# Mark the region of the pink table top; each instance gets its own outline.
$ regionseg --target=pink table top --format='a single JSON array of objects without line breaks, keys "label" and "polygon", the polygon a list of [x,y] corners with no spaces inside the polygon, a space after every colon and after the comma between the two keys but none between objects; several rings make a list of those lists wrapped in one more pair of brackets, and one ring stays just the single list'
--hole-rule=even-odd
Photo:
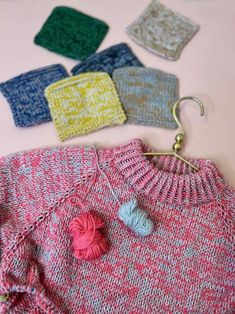
[{"label": "pink table top", "polygon": [[[235,132],[235,110],[234,106],[235,76],[235,59],[234,55],[235,45],[234,29],[235,0],[161,0],[162,3],[192,19],[201,26],[199,31],[183,51],[178,61],[168,61],[149,52],[129,39],[125,31],[125,27],[138,17],[150,0],[121,0],[117,1],[103,0],[66,0],[39,0],[35,1],[27,0],[0,0],[0,82],[32,69],[55,63],[62,63],[69,71],[77,62],[48,51],[34,44],[33,39],[47,17],[55,6],[64,5],[72,7],[106,21],[110,26],[110,30],[98,51],[102,50],[116,43],[127,42],[135,53],[146,66],[159,69],[177,75],[180,80],[180,97],[190,95],[199,97],[204,103],[206,112],[204,117],[199,116],[199,108],[194,103],[186,102],[181,104],[181,121],[187,136],[183,152],[184,157],[209,159],[213,160],[228,179],[231,185],[235,186],[235,142],[232,136]],[[48,123],[33,127],[21,129],[15,127],[13,121],[9,106],[4,97],[0,94],[0,156],[15,152],[47,146],[70,145],[93,144],[99,147],[112,146],[123,143],[133,138],[141,138],[144,142],[161,151],[170,149],[177,131],[148,127],[129,125],[125,125],[104,129],[90,135],[75,138],[64,143],[59,142],[53,123]]]}]

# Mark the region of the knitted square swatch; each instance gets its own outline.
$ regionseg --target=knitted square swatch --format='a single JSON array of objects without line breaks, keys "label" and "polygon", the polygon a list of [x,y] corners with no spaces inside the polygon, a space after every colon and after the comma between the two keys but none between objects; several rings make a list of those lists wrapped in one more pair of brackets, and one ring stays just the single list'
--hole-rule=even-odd
[{"label": "knitted square swatch", "polygon": [[108,25],[104,22],[69,7],[61,6],[53,9],[52,12],[33,41],[38,45],[42,46],[47,49],[70,58],[81,60],[85,59],[96,51],[108,31]]},{"label": "knitted square swatch", "polygon": [[44,92],[45,88],[55,82],[64,78],[68,77],[68,74],[62,65],[58,64],[55,64],[30,71],[26,73],[20,75],[5,82],[0,84],[0,90],[7,100],[10,105],[16,127],[24,127],[36,125],[45,122],[52,121],[51,117],[46,98],[45,99]]},{"label": "knitted square swatch", "polygon": [[179,83],[178,78],[174,75],[165,73],[159,70],[141,67],[125,67],[127,68],[116,69],[113,74],[113,78],[121,101],[127,116],[127,123],[169,128],[175,128],[177,127],[172,114],[172,109],[175,102],[179,97]]},{"label": "knitted square swatch", "polygon": [[60,139],[62,141],[78,135],[85,135],[103,127],[121,124],[125,122],[126,118],[120,102],[113,82],[107,73],[95,72],[91,73],[86,73],[76,76],[68,78],[51,85],[44,91],[48,101],[52,117]]},{"label": "knitted square swatch", "polygon": [[98,53],[93,54],[85,60],[74,67],[71,72],[75,75],[86,72],[94,72],[98,71],[105,72],[111,75],[115,69],[128,66],[141,66],[143,65],[134,54],[128,45],[124,43],[121,43],[110,47]]},{"label": "knitted square swatch", "polygon": [[147,49],[156,54],[171,60],[177,60],[179,57],[184,47],[187,43],[199,29],[199,26],[186,17],[169,9],[155,0],[152,1],[139,18],[130,25],[126,30],[129,36],[137,43],[143,46]]}]

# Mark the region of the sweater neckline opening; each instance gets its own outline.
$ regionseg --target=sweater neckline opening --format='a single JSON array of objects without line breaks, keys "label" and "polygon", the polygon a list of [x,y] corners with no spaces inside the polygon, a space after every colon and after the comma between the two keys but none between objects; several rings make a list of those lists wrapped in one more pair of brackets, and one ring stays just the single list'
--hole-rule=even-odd
[{"label": "sweater neckline opening", "polygon": [[154,197],[159,201],[178,205],[182,204],[193,205],[198,205],[210,202],[218,198],[225,186],[225,182],[223,177],[213,162],[209,160],[199,159],[190,159],[190,162],[200,169],[196,172],[191,170],[186,164],[172,156],[161,156],[149,157],[144,155],[144,152],[150,152],[151,148],[143,144],[141,140],[137,139],[131,141],[127,144],[121,145],[114,149],[114,160],[117,170],[123,177],[125,181],[129,182],[136,192],[141,192],[145,195]]}]

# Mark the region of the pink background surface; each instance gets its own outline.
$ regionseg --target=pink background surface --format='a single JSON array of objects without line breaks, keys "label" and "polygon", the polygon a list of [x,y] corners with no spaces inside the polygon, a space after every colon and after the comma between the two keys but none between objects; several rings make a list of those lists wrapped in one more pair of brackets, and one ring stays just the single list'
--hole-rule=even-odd
[{"label": "pink background surface", "polygon": [[[206,113],[204,117],[199,116],[199,108],[195,103],[184,102],[181,107],[181,119],[187,138],[182,154],[189,157],[213,160],[227,177],[230,183],[235,187],[235,142],[233,138],[235,131],[234,93],[235,89],[235,41],[234,32],[235,0],[161,0],[162,3],[192,19],[201,26],[199,31],[183,51],[178,61],[168,61],[149,52],[129,39],[125,31],[125,27],[138,17],[150,0],[120,0],[116,1],[104,0],[49,0],[0,0],[0,82],[4,81],[29,70],[55,63],[62,63],[69,71],[77,62],[48,51],[33,44],[33,39],[54,7],[60,5],[67,5],[106,21],[110,26],[110,31],[100,46],[98,52],[116,43],[127,42],[135,53],[146,66],[176,74],[180,80],[180,97],[190,95],[199,97],[204,102]],[[15,128],[9,106],[4,97],[0,94],[0,155],[46,146],[93,144],[102,147],[124,143],[133,138],[140,138],[155,149],[162,150],[170,149],[177,131],[148,127],[127,125],[104,129],[87,136],[75,138],[64,143],[60,143],[52,122],[37,126],[23,129]]]}]

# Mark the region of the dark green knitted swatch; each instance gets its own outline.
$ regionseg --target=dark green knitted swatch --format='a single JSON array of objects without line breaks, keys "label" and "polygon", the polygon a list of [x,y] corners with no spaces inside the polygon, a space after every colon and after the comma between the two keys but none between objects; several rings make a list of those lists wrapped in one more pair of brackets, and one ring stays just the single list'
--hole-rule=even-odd
[{"label": "dark green knitted swatch", "polygon": [[55,7],[37,35],[34,40],[35,44],[42,46],[47,49],[70,58],[80,60],[84,60],[96,51],[108,31],[108,25],[104,22],[68,7],[61,6],[59,7]]}]

